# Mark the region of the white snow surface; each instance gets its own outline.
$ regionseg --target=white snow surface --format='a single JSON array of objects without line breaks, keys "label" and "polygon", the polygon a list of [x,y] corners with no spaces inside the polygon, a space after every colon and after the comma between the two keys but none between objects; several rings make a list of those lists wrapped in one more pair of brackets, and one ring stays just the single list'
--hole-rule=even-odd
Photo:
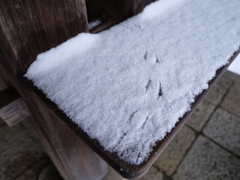
[{"label": "white snow surface", "polygon": [[100,23],[101,25],[101,21],[100,20],[97,20],[93,21],[88,24],[88,28],[91,29],[99,25]]},{"label": "white snow surface", "polygon": [[29,79],[65,112],[67,116],[87,133],[91,138],[96,139],[106,150],[117,153],[120,159],[132,164],[139,164],[146,160],[156,142],[164,138],[167,132],[171,130],[182,116],[188,111],[196,96],[209,86],[207,82],[213,78],[217,69],[226,64],[233,53],[239,49],[240,43],[240,0],[161,0],[150,5],[140,14],[129,19],[124,22],[98,34],[92,34],[82,33],[55,48],[39,55],[36,60],[30,67],[25,75]]}]

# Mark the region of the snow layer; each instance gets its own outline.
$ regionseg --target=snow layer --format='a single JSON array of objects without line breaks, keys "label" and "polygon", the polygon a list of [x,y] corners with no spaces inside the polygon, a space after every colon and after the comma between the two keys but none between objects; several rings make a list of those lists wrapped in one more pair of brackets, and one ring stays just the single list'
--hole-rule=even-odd
[{"label": "snow layer", "polygon": [[34,82],[34,84],[45,92],[48,98],[55,102],[65,113],[93,139],[97,139],[106,150],[116,152],[120,158],[132,164],[140,164],[146,159],[157,141],[163,139],[167,132],[170,132],[180,118],[190,109],[190,105],[198,94],[208,87],[207,82],[214,77],[216,70],[227,63],[233,52],[239,50],[240,40],[240,0],[161,0],[150,5],[140,14],[124,22],[96,35],[83,33],[52,49],[38,56],[36,61],[31,65],[25,76]]},{"label": "snow layer", "polygon": [[100,20],[96,20],[91,22],[88,24],[89,31],[91,29],[92,29],[102,23],[101,22]]}]

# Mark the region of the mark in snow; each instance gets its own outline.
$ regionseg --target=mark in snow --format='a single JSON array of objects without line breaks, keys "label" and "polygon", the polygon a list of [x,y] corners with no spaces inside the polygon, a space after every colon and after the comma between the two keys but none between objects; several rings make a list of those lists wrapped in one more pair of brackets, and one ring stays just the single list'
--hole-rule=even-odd
[{"label": "mark in snow", "polygon": [[134,116],[139,110],[141,108],[138,108],[138,109],[134,111],[134,112],[130,114],[127,122],[131,124],[131,122]]},{"label": "mark in snow", "polygon": [[160,62],[159,61],[157,54],[156,57],[156,64]]},{"label": "mark in snow", "polygon": [[158,100],[160,96],[161,97],[163,95],[162,90],[161,83],[159,81],[159,85],[158,98],[157,98]]},{"label": "mark in snow", "polygon": [[147,58],[148,52],[149,51],[146,51],[144,57],[145,62],[146,61],[148,57]]},{"label": "mark in snow", "polygon": [[150,77],[146,86],[145,85],[146,91],[146,93],[151,85],[151,80]]}]

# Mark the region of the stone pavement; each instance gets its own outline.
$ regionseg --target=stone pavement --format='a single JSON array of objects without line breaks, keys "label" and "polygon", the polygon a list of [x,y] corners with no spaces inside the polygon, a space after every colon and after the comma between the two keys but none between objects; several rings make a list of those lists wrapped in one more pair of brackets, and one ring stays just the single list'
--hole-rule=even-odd
[{"label": "stone pavement", "polygon": [[[209,179],[240,180],[240,76],[227,71],[217,84],[199,106],[176,136],[145,175],[139,180],[205,180]],[[26,120],[11,128],[0,120],[0,180],[61,180],[61,178],[56,170],[31,129],[28,121]],[[124,180],[111,169],[109,173],[103,180]],[[4,84],[0,81],[0,90],[4,89]]]}]

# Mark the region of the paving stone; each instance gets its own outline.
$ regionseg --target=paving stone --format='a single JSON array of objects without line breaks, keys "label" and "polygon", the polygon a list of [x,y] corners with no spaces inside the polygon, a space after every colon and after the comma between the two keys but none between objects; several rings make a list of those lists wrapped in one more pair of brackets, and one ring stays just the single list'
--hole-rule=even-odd
[{"label": "paving stone", "polygon": [[138,179],[139,180],[163,180],[163,174],[156,168],[152,166],[145,175]]},{"label": "paving stone", "polygon": [[203,126],[205,125],[206,121],[207,121],[214,110],[216,106],[204,100],[199,104],[199,105],[192,115],[190,117],[187,122],[187,126],[188,125],[193,128],[197,131],[201,131]]},{"label": "paving stone", "polygon": [[240,76],[237,74],[230,71],[226,71],[223,76],[234,81],[235,82],[240,83]]},{"label": "paving stone", "polygon": [[180,131],[166,148],[156,161],[154,164],[155,165],[161,169],[162,171],[168,175],[171,175],[175,170],[185,154],[186,154],[187,149],[188,150],[195,138],[195,132],[189,128],[185,126],[183,126],[183,127]]},{"label": "paving stone", "polygon": [[115,170],[110,167],[109,168],[109,172],[107,174],[102,180],[126,180],[126,179],[119,175]]},{"label": "paving stone", "polygon": [[63,180],[63,179],[53,164],[52,163],[44,169],[41,173],[38,178],[38,180]]},{"label": "paving stone", "polygon": [[30,169],[29,169],[26,171],[18,177],[14,180],[38,180],[38,177],[36,173]]},{"label": "paving stone", "polygon": [[228,79],[229,78],[222,77],[212,89],[206,97],[205,100],[207,100],[207,101],[212,103],[213,104],[218,105],[221,100],[226,92],[228,90],[232,83],[232,80]]},{"label": "paving stone", "polygon": [[40,159],[35,163],[36,164],[30,166],[30,167],[14,180],[38,180],[40,179],[39,176],[41,175],[41,180],[63,180],[60,175],[56,169],[53,165],[48,157]]},{"label": "paving stone", "polygon": [[190,179],[199,180],[216,180],[214,179],[221,180],[219,179],[226,180],[240,180],[240,173],[239,169],[240,165],[240,160],[235,156],[229,153],[215,144],[213,142],[202,136],[199,136],[186,156],[180,165],[176,173],[173,177],[174,180],[186,180]]},{"label": "paving stone", "polygon": [[31,129],[23,125],[23,123],[20,123],[10,128],[5,124],[0,127],[0,140],[1,144],[0,149],[0,180],[11,180],[19,175],[29,167],[47,156],[42,147],[39,141]]},{"label": "paving stone", "polygon": [[234,84],[233,86],[232,86],[227,94],[223,100],[223,102],[221,104],[222,107],[230,112],[235,114],[240,117],[240,82],[239,84],[235,83]]},{"label": "paving stone", "polygon": [[231,114],[227,111],[222,109],[223,108],[218,108],[214,113],[210,120],[207,124],[203,131],[205,135],[209,137],[226,148],[233,152],[239,156],[240,156],[240,118]]}]

